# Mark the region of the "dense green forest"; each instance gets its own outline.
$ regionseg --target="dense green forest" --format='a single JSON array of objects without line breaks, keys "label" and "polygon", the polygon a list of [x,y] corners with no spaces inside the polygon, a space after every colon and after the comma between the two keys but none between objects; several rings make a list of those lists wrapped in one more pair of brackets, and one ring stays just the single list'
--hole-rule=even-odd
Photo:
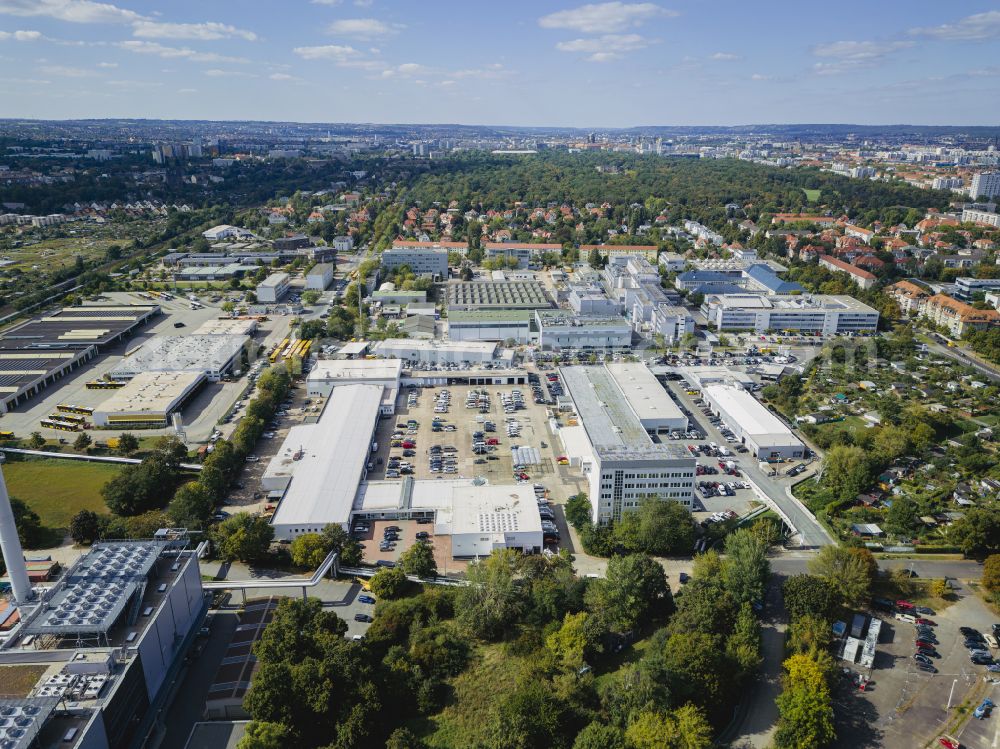
[{"label": "dense green forest", "polygon": [[[909,209],[946,208],[950,193],[925,190],[901,184],[856,180],[810,168],[783,169],[732,159],[675,159],[627,154],[568,154],[552,152],[517,160],[477,153],[431,162],[430,171],[417,177],[403,195],[404,202],[425,205],[458,201],[460,207],[473,207],[480,211],[510,208],[516,200],[532,206],[567,202],[581,209],[586,203],[611,203],[613,216],[625,220],[637,204],[654,216],[665,209],[670,220],[692,219],[716,226],[726,219],[725,205],[732,202],[746,208],[750,219],[774,212],[815,211],[818,205],[837,215],[844,213],[864,225],[876,220],[893,223],[903,220]],[[820,200],[811,204],[803,190],[820,190]],[[600,172],[597,166],[618,166],[618,173]]]},{"label": "dense green forest", "polygon": [[732,533],[725,542],[725,560],[713,551],[696,558],[692,578],[674,598],[660,563],[642,553],[611,558],[605,578],[591,579],[575,575],[570,555],[524,556],[505,549],[469,566],[469,587],[405,591],[392,601],[383,590],[371,628],[362,642],[344,638],[346,623],[314,600],[284,599],[254,652],[261,665],[244,703],[253,719],[239,749],[276,749],[280,747],[488,749],[654,749],[709,749],[714,734],[725,725],[760,664],[760,630],[757,614],[769,573],[767,550],[776,530],[769,522]]}]

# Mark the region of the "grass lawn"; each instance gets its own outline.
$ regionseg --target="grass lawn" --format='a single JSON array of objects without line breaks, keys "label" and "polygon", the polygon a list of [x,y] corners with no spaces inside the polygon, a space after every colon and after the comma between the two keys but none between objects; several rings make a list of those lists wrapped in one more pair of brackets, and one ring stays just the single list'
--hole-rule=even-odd
[{"label": "grass lawn", "polygon": [[9,493],[25,502],[40,516],[42,524],[48,527],[63,529],[68,527],[70,519],[81,509],[88,509],[101,513],[108,512],[99,490],[122,469],[118,465],[59,459],[32,460],[7,462],[2,469]]},{"label": "grass lawn", "polygon": [[908,600],[918,606],[923,606],[929,608],[938,613],[949,607],[957,600],[954,594],[950,594],[945,597],[937,597],[930,593],[931,579],[913,578],[901,588],[891,578],[880,578],[872,585],[872,596],[883,597],[894,601],[902,599]]},{"label": "grass lawn", "polygon": [[818,425],[815,428],[817,433],[825,433],[848,432],[852,434],[862,432],[867,429],[866,422],[861,417],[852,415],[846,417],[841,421],[831,422]]},{"label": "grass lawn", "polygon": [[451,681],[454,691],[453,698],[442,711],[411,726],[424,740],[429,747],[447,749],[454,747],[479,745],[484,727],[484,716],[488,715],[493,704],[512,690],[523,663],[523,658],[508,655],[503,644],[477,647],[467,669]]},{"label": "grass lawn", "polygon": [[813,203],[817,202],[820,198],[821,194],[821,190],[817,189],[803,189],[807,200]]},{"label": "grass lawn", "polygon": [[0,697],[15,699],[22,699],[26,697],[38,680],[47,670],[47,666],[23,665],[0,666]]}]

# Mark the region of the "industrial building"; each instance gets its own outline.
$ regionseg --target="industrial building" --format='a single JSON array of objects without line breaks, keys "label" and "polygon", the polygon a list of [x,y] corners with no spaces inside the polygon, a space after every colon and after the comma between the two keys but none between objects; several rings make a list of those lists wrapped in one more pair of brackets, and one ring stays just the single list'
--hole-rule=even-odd
[{"label": "industrial building", "polygon": [[593,522],[603,523],[620,520],[624,512],[634,510],[645,497],[676,501],[691,509],[693,498],[696,461],[681,444],[654,442],[641,418],[636,414],[627,391],[632,390],[632,399],[647,419],[656,418],[644,400],[645,390],[638,390],[623,372],[618,372],[625,389],[605,366],[573,366],[560,369],[579,424],[560,427],[558,434],[567,455],[575,465],[579,465],[589,485]]},{"label": "industrial building", "polygon": [[448,326],[448,338],[453,341],[505,341],[511,338],[518,343],[528,343],[533,339],[532,330],[533,311],[529,309],[482,309],[478,310],[450,310],[447,322]]},{"label": "industrial building", "polygon": [[437,365],[443,364],[480,363],[493,362],[497,357],[498,344],[490,342],[394,339],[388,339],[371,344],[372,354],[388,359],[399,359],[409,362]]},{"label": "industrial building", "polygon": [[352,515],[354,519],[387,520],[432,519],[436,536],[450,536],[452,557],[460,559],[487,556],[496,549],[510,548],[527,553],[539,553],[543,547],[543,532],[533,490],[525,489],[523,485],[491,485],[475,479],[441,480],[415,480],[408,478],[402,481],[364,482],[359,488],[354,502]]},{"label": "industrial building", "polygon": [[210,382],[217,382],[230,373],[242,369],[243,356],[251,339],[245,335],[210,335],[193,334],[185,336],[156,336],[148,340],[135,350],[127,354],[109,373],[112,379],[130,379],[143,372],[162,371],[189,371],[204,372]]},{"label": "industrial building", "polygon": [[356,384],[377,385],[383,387],[382,414],[391,415],[395,412],[395,401],[398,393],[402,371],[402,362],[398,359],[377,359],[373,360],[357,359],[317,360],[307,377],[307,390],[310,396],[329,397],[335,387],[345,385]]},{"label": "industrial building", "polygon": [[330,263],[320,263],[312,267],[305,275],[305,289],[312,290],[324,291],[329,287],[333,280],[334,274],[334,264]]},{"label": "industrial building", "polygon": [[193,331],[193,335],[239,335],[252,336],[256,332],[258,324],[256,319],[246,317],[238,318],[220,318],[207,320]]},{"label": "industrial building", "polygon": [[755,294],[707,295],[701,308],[709,322],[719,330],[748,330],[760,333],[771,331],[791,331],[818,332],[824,335],[837,335],[846,333],[873,332],[878,327],[879,312],[850,296],[836,295],[767,296]]},{"label": "industrial building", "polygon": [[31,686],[3,685],[5,696],[0,702],[0,744],[6,749],[65,747],[69,749],[115,749],[142,745],[152,732],[156,718],[161,713],[207,609],[196,550],[187,548],[186,534],[160,530],[154,540],[97,542],[45,592],[32,590],[24,573],[24,562],[5,487],[0,483],[0,543],[14,586],[7,620],[15,622],[0,636],[0,666],[35,667],[40,675]]},{"label": "industrial building", "polygon": [[101,353],[127,339],[161,311],[158,305],[113,305],[101,304],[65,308],[47,313],[10,329],[0,336],[0,414],[22,404],[67,374],[76,370]]},{"label": "industrial building", "polygon": [[717,414],[757,459],[764,461],[803,458],[805,453],[804,445],[783,422],[748,392],[741,388],[726,384],[711,384],[702,388],[702,396],[713,412]]},{"label": "industrial building", "polygon": [[602,350],[627,348],[631,346],[632,338],[632,329],[627,320],[619,316],[578,316],[567,310],[539,309],[535,311],[535,320],[538,331],[538,344],[544,350],[577,349],[595,349]]},{"label": "industrial building", "polygon": [[447,288],[449,313],[453,310],[505,309],[531,309],[548,308],[552,306],[541,284],[536,281],[513,281],[485,282],[474,281],[470,282],[455,282],[448,284]]},{"label": "industrial building", "polygon": [[202,266],[194,265],[179,267],[173,272],[174,281],[206,281],[229,280],[236,278],[242,278],[245,274],[255,272],[257,266],[250,266],[239,263],[230,263],[226,264]]},{"label": "industrial building", "polygon": [[448,249],[437,247],[395,246],[382,252],[381,261],[382,268],[392,271],[407,265],[416,276],[428,275],[436,279],[446,279],[448,275]]},{"label": "industrial building", "polygon": [[320,532],[328,524],[338,524],[347,530],[357,487],[365,478],[382,406],[384,386],[353,384],[333,388],[318,423],[293,426],[262,476],[261,486],[279,501],[271,522],[278,540],[288,540],[304,533]]},{"label": "industrial building", "polygon": [[279,302],[287,294],[290,287],[290,278],[288,274],[279,272],[271,274],[256,287],[256,291],[257,301],[262,304]]},{"label": "industrial building", "polygon": [[630,408],[649,434],[664,434],[675,431],[687,432],[688,420],[680,408],[646,365],[640,362],[614,362],[604,366],[624,396]]},{"label": "industrial building", "polygon": [[149,371],[139,373],[120,389],[113,391],[109,398],[93,410],[93,424],[97,427],[121,429],[155,429],[168,427],[171,414],[180,410],[199,390],[208,379],[204,371]]}]

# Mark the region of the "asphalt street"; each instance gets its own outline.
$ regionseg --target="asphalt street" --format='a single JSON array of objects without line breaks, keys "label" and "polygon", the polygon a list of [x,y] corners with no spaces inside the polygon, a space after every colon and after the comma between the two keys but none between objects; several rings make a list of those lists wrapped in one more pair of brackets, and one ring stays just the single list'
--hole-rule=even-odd
[{"label": "asphalt street", "polygon": [[[756,485],[762,497],[770,501],[787,520],[797,532],[802,547],[814,548],[832,544],[833,541],[824,529],[800,502],[788,493],[788,483],[766,475],[760,470],[755,459],[750,454],[736,456],[740,470],[749,481]],[[700,409],[686,392],[687,386],[681,381],[668,381],[668,386],[679,402],[686,410],[695,427],[706,434],[706,441],[724,445],[728,444],[721,434],[701,413]]]}]

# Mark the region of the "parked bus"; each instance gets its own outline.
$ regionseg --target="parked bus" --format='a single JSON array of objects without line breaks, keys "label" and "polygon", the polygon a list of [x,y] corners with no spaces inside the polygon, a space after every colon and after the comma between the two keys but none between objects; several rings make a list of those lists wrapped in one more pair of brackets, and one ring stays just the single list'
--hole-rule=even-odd
[{"label": "parked bus", "polygon": [[95,381],[90,381],[86,383],[86,389],[118,389],[123,387],[127,383],[121,381],[97,380]]},{"label": "parked bus", "polygon": [[49,419],[63,421],[83,425],[87,422],[86,421],[85,417],[81,415],[72,413],[55,413],[50,415]]},{"label": "parked bus", "polygon": [[11,440],[16,439],[14,431],[0,431],[0,440]]},{"label": "parked bus", "polygon": [[69,422],[61,421],[56,421],[49,419],[42,419],[40,422],[41,427],[70,432],[75,432],[80,430],[80,425]]},{"label": "parked bus", "polygon": [[289,339],[285,338],[273,349],[269,356],[269,359],[272,364],[275,363],[278,358],[282,353],[284,349],[288,343]]},{"label": "parked bus", "polygon": [[59,404],[55,407],[58,412],[67,413],[87,415],[92,415],[95,408],[89,407],[65,404]]}]

